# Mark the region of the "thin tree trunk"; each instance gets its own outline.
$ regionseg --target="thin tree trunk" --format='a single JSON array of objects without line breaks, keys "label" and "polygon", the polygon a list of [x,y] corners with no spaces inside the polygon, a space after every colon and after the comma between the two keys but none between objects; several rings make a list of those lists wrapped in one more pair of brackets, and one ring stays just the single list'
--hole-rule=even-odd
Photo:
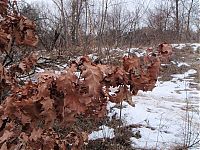
[{"label": "thin tree trunk", "polygon": [[176,0],[176,32],[177,36],[176,34],[178,42],[180,40],[180,36],[179,29],[180,31],[179,22],[179,3],[178,5],[179,1],[180,0]]},{"label": "thin tree trunk", "polygon": [[191,13],[194,0],[192,0],[191,3],[190,7],[188,11],[187,21],[186,34],[187,40],[191,40],[189,39],[190,37],[190,17]]},{"label": "thin tree trunk", "polygon": [[75,16],[76,10],[76,1],[74,0],[72,0],[72,13],[71,11],[72,15],[71,13],[72,19],[71,31],[71,35],[72,45],[75,45],[76,43],[76,34],[75,31],[76,33],[75,26],[75,21],[76,17],[75,19],[76,14]]},{"label": "thin tree trunk", "polygon": [[61,4],[61,14],[63,27],[64,33],[64,48],[66,51],[67,47],[67,28],[65,15],[64,8],[63,0],[60,0]]},{"label": "thin tree trunk", "polygon": [[85,38],[84,49],[84,53],[85,53],[88,47],[88,40],[87,36],[88,24],[88,5],[87,0],[85,2]]}]

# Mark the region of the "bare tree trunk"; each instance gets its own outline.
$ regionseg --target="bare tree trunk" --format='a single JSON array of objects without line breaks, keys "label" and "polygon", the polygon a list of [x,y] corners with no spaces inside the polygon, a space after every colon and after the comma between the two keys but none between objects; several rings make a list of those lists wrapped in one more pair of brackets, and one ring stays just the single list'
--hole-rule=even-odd
[{"label": "bare tree trunk", "polygon": [[85,53],[88,47],[88,38],[87,34],[88,28],[88,4],[87,0],[85,2],[85,35],[84,39],[85,37],[84,49],[84,53]]},{"label": "bare tree trunk", "polygon": [[180,39],[180,35],[179,30],[180,32],[179,21],[179,3],[178,5],[179,1],[179,0],[174,1],[176,2],[176,32],[177,36],[176,34],[178,42]]},{"label": "bare tree trunk", "polygon": [[80,16],[82,12],[82,10],[83,0],[79,0],[81,1],[77,0],[77,8],[76,12],[77,10],[76,15],[76,28],[75,26],[76,34],[76,45],[80,44],[79,43],[79,30],[80,20]]},{"label": "bare tree trunk", "polygon": [[75,28],[76,24],[75,26],[76,22],[75,24],[76,17],[75,19],[76,15],[75,12],[76,14],[76,1],[74,0],[72,0],[72,10],[71,14],[72,20],[71,31],[71,35],[72,45],[75,45],[76,43],[76,30]]},{"label": "bare tree trunk", "polygon": [[79,44],[79,31],[80,21],[80,17],[82,10],[82,8],[83,0],[72,0],[72,10],[71,14],[72,18],[71,33],[71,35],[72,45],[78,46],[77,45]]},{"label": "bare tree trunk", "polygon": [[102,54],[101,50],[101,46],[103,43],[103,34],[105,26],[106,19],[107,15],[108,4],[108,0],[102,0],[102,8],[101,21],[99,22],[101,22],[99,31],[97,37],[98,35],[98,51],[100,55]]},{"label": "bare tree trunk", "polygon": [[[54,3],[58,8],[60,12],[61,17],[61,21],[63,30],[63,37],[62,35],[63,41],[60,48],[62,49],[63,47],[66,51],[68,43],[67,40],[68,34],[67,30],[66,17],[64,6],[64,1],[62,0],[57,1],[59,0],[53,0]],[[60,32],[62,32],[61,30]]]},{"label": "bare tree trunk", "polygon": [[193,4],[194,0],[191,0],[190,9],[189,7],[187,18],[187,23],[186,32],[186,36],[187,40],[191,40],[189,39],[190,37],[190,19],[191,13],[193,6]]},{"label": "bare tree trunk", "polygon": [[63,27],[64,33],[64,48],[66,51],[67,47],[67,29],[66,20],[64,6],[63,0],[60,0],[61,4],[61,14]]}]

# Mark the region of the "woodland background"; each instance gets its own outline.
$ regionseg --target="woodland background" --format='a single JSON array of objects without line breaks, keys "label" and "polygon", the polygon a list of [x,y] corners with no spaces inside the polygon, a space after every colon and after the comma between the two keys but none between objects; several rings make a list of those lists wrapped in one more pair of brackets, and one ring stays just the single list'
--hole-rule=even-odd
[{"label": "woodland background", "polygon": [[154,1],[146,1],[144,0],[140,1],[136,0],[132,1],[118,0],[53,0],[49,3],[42,1],[33,1],[29,4],[24,1],[20,1],[19,11],[24,15],[36,22],[38,35],[40,40],[39,48],[48,50],[49,51],[56,49],[61,52],[68,51],[69,54],[74,52],[87,53],[92,50],[97,49],[98,53],[101,53],[102,48],[107,48],[109,53],[109,49],[113,48],[149,46],[153,46],[163,42],[173,43],[184,42],[199,42],[200,34],[200,23],[199,16],[200,12],[199,5],[200,5],[198,0],[176,0]]},{"label": "woodland background", "polygon": [[[198,104],[199,83],[200,23],[199,0],[179,0],[153,1],[144,1],[96,0],[52,0],[50,4],[42,1],[31,1],[0,0],[0,82],[0,148],[4,150],[41,149],[61,149],[65,150],[94,149],[162,149],[166,147],[170,149],[187,149],[200,146],[200,130]],[[166,123],[162,123],[163,119]]]}]

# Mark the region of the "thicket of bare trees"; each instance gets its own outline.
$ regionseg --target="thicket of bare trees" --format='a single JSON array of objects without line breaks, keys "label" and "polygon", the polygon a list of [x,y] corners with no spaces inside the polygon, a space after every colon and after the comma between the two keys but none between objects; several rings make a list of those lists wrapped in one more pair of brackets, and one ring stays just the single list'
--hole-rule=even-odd
[{"label": "thicket of bare trees", "polygon": [[102,53],[102,48],[128,47],[146,45],[152,45],[161,42],[168,42],[172,43],[177,42],[199,42],[200,32],[200,22],[199,17],[200,11],[199,0],[173,0],[157,1],[153,4],[150,4],[154,1],[138,1],[126,2],[126,0],[53,0],[49,7],[46,3],[36,2],[29,4],[22,1],[21,4],[20,9],[23,14],[36,21],[38,34],[40,39],[40,45],[44,48],[50,51],[55,48],[61,52],[68,51],[71,55],[74,52],[81,52],[86,53],[90,50],[95,48],[100,53]]}]

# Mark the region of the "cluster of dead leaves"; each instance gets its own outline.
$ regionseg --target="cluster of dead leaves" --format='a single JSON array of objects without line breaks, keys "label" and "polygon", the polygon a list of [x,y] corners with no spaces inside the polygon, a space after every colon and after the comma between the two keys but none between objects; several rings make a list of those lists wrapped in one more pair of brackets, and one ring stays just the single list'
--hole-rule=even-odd
[{"label": "cluster of dead leaves", "polygon": [[165,63],[169,61],[172,54],[172,46],[170,44],[166,43],[163,43],[158,46],[159,57],[161,61]]},{"label": "cluster of dead leaves", "polygon": [[[72,121],[69,121],[67,114],[65,113],[64,102],[64,98],[61,92],[57,91],[54,78],[56,76],[48,75],[44,73],[38,77],[38,83],[29,82],[25,85],[21,87],[17,86],[13,88],[11,95],[6,98],[3,102],[0,108],[0,149],[18,149],[20,146],[20,149],[54,149],[56,146],[60,149],[67,149],[67,145],[74,149],[80,149],[80,147],[87,139],[87,135],[85,132],[77,133],[68,133],[63,136],[55,131],[54,127],[61,129],[61,128],[65,128],[70,126]],[[73,102],[73,99],[70,100]]]},{"label": "cluster of dead leaves", "polygon": [[0,0],[0,16],[4,17],[7,13],[8,4],[8,0]]},{"label": "cluster of dead leaves", "polygon": [[24,58],[17,64],[13,64],[9,69],[10,75],[11,73],[14,78],[17,74],[21,74],[28,73],[32,70],[33,70],[35,66],[37,63],[38,58],[36,53],[31,53],[31,54]]},{"label": "cluster of dead leaves", "polygon": [[5,52],[5,51],[9,52],[11,48],[14,43],[17,45],[21,45],[36,46],[38,42],[38,37],[35,33],[35,26],[34,22],[23,16],[19,14],[14,11],[13,12],[8,14],[7,11],[8,5],[8,1],[6,0],[1,0],[0,3],[0,17],[4,17],[1,19],[0,20],[0,50],[1,52]]},{"label": "cluster of dead leaves", "polygon": [[[36,24],[35,26],[34,22],[23,16],[18,13],[15,9],[17,9],[17,1],[1,0],[0,1],[0,50],[4,57],[9,57],[11,60],[10,53],[13,46],[14,45],[22,45],[35,46],[38,42],[38,38],[36,34],[35,35],[35,30]],[[34,66],[36,64],[37,58],[35,54],[31,54],[31,55],[25,58],[17,65],[15,65],[11,66],[9,71],[5,71],[7,70],[3,67],[4,61],[0,66],[0,73],[1,71],[0,80],[0,102],[7,94],[8,96],[9,90],[10,90],[12,85],[15,84],[15,78],[13,78],[16,73],[17,72],[22,73],[26,73],[30,71]]]},{"label": "cluster of dead leaves", "polygon": [[[87,57],[82,57],[78,62],[72,62],[70,67],[62,72],[61,74],[57,74],[53,71],[48,71],[38,74],[36,82],[29,82],[22,86],[16,86],[12,88],[12,93],[6,99],[1,106],[0,113],[1,115],[0,122],[0,147],[7,147],[7,150],[13,146],[10,142],[15,139],[15,142],[25,148],[36,147],[38,148],[45,147],[52,149],[56,146],[62,148],[63,142],[65,143],[72,144],[73,149],[77,149],[88,139],[80,134],[69,134],[63,137],[59,134],[54,132],[53,127],[62,128],[66,128],[74,124],[80,116],[86,119],[99,119],[105,116],[107,112],[106,108],[108,101],[119,103],[125,100],[131,104],[132,104],[131,96],[137,94],[138,90],[148,91],[153,89],[155,85],[159,72],[160,64],[159,57],[149,55],[140,58],[136,57],[123,57],[123,66],[113,66],[109,65],[95,64]],[[118,90],[112,93],[109,91],[113,88],[117,88]],[[28,64],[28,62],[24,60],[23,64]],[[49,130],[52,130],[52,134],[50,134]]]}]

